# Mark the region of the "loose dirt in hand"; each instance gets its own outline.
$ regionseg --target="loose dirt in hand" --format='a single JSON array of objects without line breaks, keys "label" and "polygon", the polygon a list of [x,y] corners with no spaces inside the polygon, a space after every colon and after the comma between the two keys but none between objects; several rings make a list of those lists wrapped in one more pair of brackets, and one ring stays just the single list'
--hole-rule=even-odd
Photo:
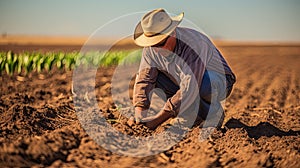
[{"label": "loose dirt in hand", "polygon": [[[79,121],[74,108],[72,90],[72,72],[55,70],[50,74],[39,75],[32,72],[28,77],[8,76],[3,73],[1,74],[0,97],[0,166],[23,166],[86,167],[158,167],[162,166],[169,167],[300,167],[300,87],[299,73],[300,75],[300,47],[226,47],[221,49],[237,76],[237,82],[231,96],[225,101],[226,115],[223,128],[214,131],[208,138],[203,140],[199,139],[199,135],[203,133],[203,129],[196,127],[189,129],[185,137],[178,143],[161,153],[145,157],[133,157],[120,155],[105,149],[96,143],[86,132]],[[114,68],[102,68],[97,75],[96,93],[99,104],[99,111],[95,111],[91,114],[102,114],[106,119],[106,123],[122,133],[132,136],[145,137],[162,132],[171,125],[166,123],[154,131],[149,130],[141,125],[130,127],[126,124],[127,118],[121,114],[120,109],[114,105],[110,96],[111,80]],[[79,109],[83,115],[88,115],[92,109]],[[161,144],[154,144],[153,148]],[[127,142],[130,147],[132,142]],[[89,100],[83,97],[83,101]]]}]

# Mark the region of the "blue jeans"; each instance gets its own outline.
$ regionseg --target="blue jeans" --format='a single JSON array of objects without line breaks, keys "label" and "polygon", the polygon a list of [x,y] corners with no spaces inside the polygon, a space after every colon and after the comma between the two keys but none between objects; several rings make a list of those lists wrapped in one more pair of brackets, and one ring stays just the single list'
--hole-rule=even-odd
[{"label": "blue jeans", "polygon": [[[220,102],[230,95],[231,91],[232,91],[233,85],[235,82],[235,77],[230,75],[224,75],[217,72],[211,71],[206,70],[204,74],[199,92],[200,98],[199,106],[198,117],[200,117],[204,120],[208,117],[208,113],[212,114],[220,110],[223,110],[221,105]],[[159,71],[158,76],[156,82],[156,88],[159,88],[163,90],[166,95],[167,99],[171,97],[179,90],[179,86],[167,77],[164,73],[160,72]]]}]

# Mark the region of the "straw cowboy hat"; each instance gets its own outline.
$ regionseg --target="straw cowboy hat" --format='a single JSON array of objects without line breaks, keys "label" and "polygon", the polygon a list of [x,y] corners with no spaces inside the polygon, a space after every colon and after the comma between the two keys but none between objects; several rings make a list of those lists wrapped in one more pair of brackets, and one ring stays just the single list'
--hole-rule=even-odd
[{"label": "straw cowboy hat", "polygon": [[142,17],[142,19],[137,25],[134,32],[134,40],[136,44],[143,47],[150,46],[157,44],[166,38],[172,33],[182,20],[184,15],[183,11],[179,16],[171,17],[167,14],[165,10],[160,8],[149,12]]}]

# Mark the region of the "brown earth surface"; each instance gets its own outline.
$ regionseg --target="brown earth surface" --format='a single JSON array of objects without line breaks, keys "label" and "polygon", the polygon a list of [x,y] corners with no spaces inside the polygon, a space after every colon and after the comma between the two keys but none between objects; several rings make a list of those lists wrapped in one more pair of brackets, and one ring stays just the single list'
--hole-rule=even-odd
[{"label": "brown earth surface", "polygon": [[[145,157],[135,157],[120,155],[105,149],[99,145],[86,133],[78,119],[82,115],[91,115],[100,113],[105,117],[108,124],[112,125],[115,129],[132,136],[147,136],[161,132],[167,125],[160,127],[155,131],[148,130],[142,126],[129,127],[126,123],[127,118],[120,115],[120,110],[114,105],[110,96],[111,78],[114,72],[114,68],[102,68],[98,71],[96,81],[96,93],[99,104],[100,110],[92,113],[90,108],[79,109],[80,113],[75,112],[72,90],[72,72],[55,70],[48,74],[41,74],[31,73],[28,77],[11,76],[1,73],[0,98],[0,166],[24,167],[31,166],[42,167],[46,166],[59,167],[175,167],[300,167],[300,80],[299,76],[300,70],[300,47],[245,46],[241,47],[232,47],[228,46],[220,48],[237,77],[237,82],[231,95],[225,103],[226,111],[225,121],[222,129],[215,130],[206,140],[200,142],[199,135],[203,128],[195,127],[189,130],[185,137],[178,143],[161,153]],[[94,101],[85,96],[81,101]],[[132,142],[126,142],[130,146]],[[161,144],[153,144],[154,147]]]}]

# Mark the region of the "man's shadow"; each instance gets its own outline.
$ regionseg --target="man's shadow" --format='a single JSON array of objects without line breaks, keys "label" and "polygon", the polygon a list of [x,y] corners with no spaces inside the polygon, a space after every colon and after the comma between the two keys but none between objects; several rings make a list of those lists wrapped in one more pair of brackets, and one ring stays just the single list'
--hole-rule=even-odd
[{"label": "man's shadow", "polygon": [[250,138],[258,139],[263,136],[269,137],[274,136],[280,136],[278,137],[287,136],[296,136],[300,135],[300,131],[296,131],[290,130],[287,132],[281,130],[268,122],[260,122],[258,125],[254,126],[248,126],[236,119],[232,118],[224,125],[229,129],[240,128],[244,128],[247,132]]}]

